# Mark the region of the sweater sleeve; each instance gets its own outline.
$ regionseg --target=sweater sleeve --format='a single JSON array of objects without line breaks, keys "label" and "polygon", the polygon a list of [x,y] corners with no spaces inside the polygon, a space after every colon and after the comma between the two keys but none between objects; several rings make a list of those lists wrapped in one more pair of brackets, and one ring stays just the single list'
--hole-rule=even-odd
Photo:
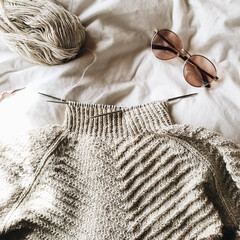
[{"label": "sweater sleeve", "polygon": [[48,126],[39,129],[33,130],[11,142],[0,142],[0,236],[4,235],[9,227],[11,220],[11,216],[21,203],[35,178],[38,170],[42,165],[44,160],[51,151],[50,151],[54,146],[55,141],[62,135],[62,131],[60,127]]},{"label": "sweater sleeve", "polygon": [[215,171],[214,176],[215,174],[219,181],[218,183],[222,197],[226,199],[225,204],[229,204],[228,210],[232,215],[235,223],[233,228],[237,229],[237,234],[240,238],[240,174],[240,145],[230,140],[223,138],[219,133],[208,130],[204,128],[198,127],[198,128],[188,125],[173,125],[166,128],[168,134],[178,138],[185,141],[210,162],[211,166]]}]

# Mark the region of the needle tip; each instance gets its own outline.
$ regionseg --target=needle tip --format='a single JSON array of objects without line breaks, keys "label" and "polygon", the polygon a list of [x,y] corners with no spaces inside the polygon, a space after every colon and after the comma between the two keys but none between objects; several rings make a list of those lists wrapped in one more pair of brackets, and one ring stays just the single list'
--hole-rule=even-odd
[{"label": "needle tip", "polygon": [[197,93],[190,93],[192,94],[188,94],[176,97],[168,99],[167,101],[171,101],[176,100],[181,98],[185,98],[193,96],[199,94]]}]

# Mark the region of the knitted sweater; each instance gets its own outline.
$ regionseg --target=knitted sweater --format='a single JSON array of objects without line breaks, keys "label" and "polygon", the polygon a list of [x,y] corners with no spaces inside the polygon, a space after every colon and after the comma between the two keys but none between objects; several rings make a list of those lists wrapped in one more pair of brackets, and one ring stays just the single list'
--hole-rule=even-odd
[{"label": "knitted sweater", "polygon": [[[129,108],[113,106],[72,103],[67,105],[65,121],[62,126],[46,126],[30,132],[12,144],[0,143],[0,239],[15,240],[31,239],[68,240],[170,240],[199,239],[203,240],[234,239],[239,238],[240,220],[240,146],[222,137],[217,133],[201,128],[173,124],[169,114],[167,102],[161,101]],[[123,112],[89,119],[90,116],[119,110]]]}]

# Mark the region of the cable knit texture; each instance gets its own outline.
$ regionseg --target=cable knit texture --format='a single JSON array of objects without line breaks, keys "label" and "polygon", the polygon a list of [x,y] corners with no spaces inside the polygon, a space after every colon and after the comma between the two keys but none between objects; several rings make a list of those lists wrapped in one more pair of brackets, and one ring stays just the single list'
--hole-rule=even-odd
[{"label": "cable knit texture", "polygon": [[[164,101],[128,108],[114,106],[71,103],[67,106],[65,121],[63,126],[47,126],[30,132],[12,144],[0,143],[0,239],[29,240],[47,239],[70,240],[176,240],[193,239],[206,240],[239,239],[240,221],[240,146],[222,137],[217,133],[187,125],[174,125],[168,112],[168,103]],[[88,117],[118,110],[122,112],[94,118]]]}]

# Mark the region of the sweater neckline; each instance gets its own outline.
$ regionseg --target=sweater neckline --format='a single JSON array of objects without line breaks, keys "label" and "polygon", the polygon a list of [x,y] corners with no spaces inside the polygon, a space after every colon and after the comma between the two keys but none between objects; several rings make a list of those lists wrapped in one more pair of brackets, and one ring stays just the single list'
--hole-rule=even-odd
[{"label": "sweater neckline", "polygon": [[[113,138],[118,137],[138,134],[147,131],[151,132],[155,132],[166,126],[172,125],[173,123],[169,113],[169,105],[168,101],[157,101],[149,103],[128,107],[124,107],[115,105],[95,104],[84,103],[76,102],[70,102],[68,103],[65,115],[64,127],[70,131],[81,135],[85,135],[84,134],[102,137],[109,137]],[[118,112],[94,118],[89,118],[96,115],[108,113],[109,112]]]}]

